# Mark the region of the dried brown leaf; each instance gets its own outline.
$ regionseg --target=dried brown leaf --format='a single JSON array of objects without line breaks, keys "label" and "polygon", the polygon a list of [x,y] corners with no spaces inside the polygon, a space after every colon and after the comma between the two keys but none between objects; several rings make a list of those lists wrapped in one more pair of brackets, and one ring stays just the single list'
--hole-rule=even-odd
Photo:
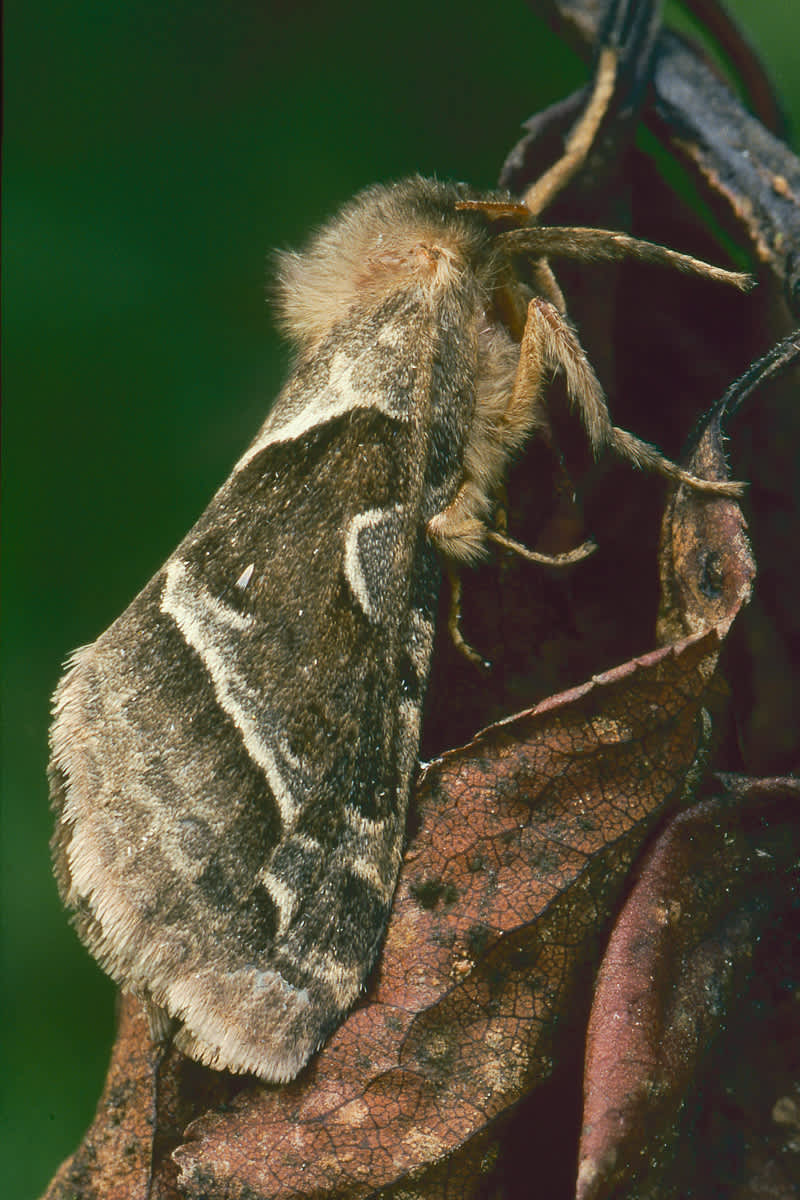
[{"label": "dried brown leaf", "polygon": [[[417,795],[419,827],[407,853],[379,972],[370,993],[297,1082],[282,1089],[253,1088],[229,1114],[208,1114],[190,1127],[187,1144],[175,1153],[186,1195],[220,1194],[228,1197],[365,1196],[413,1177],[427,1196],[471,1195],[479,1180],[458,1169],[461,1154],[472,1164],[476,1155],[470,1144],[555,1069],[558,1028],[582,997],[633,857],[662,810],[680,794],[697,749],[699,706],[720,645],[713,631],[630,663],[486,731],[466,748],[446,755],[426,770]],[[449,1173],[437,1185],[423,1173],[450,1158]]]},{"label": "dried brown leaf", "polygon": [[42,1200],[129,1200],[150,1195],[152,1161],[161,1165],[157,1195],[163,1200],[179,1196],[174,1186],[176,1172],[169,1156],[196,1107],[221,1106],[241,1087],[241,1082],[223,1074],[206,1071],[171,1049],[164,1052],[152,1046],[140,1004],[130,996],[121,997],[117,1035],[104,1087],[95,1116],[77,1152],[62,1164]]},{"label": "dried brown leaf", "polygon": [[[800,871],[800,780],[749,781],[675,816],[662,831],[637,873],[638,877],[616,925],[600,970],[588,1032],[584,1085],[585,1105],[577,1199],[685,1195],[693,1184],[698,1195],[708,1194],[696,1164],[709,1158],[720,1172],[739,1165],[718,1163],[725,1141],[695,1150],[693,1178],[668,1184],[666,1172],[684,1142],[677,1128],[690,1091],[697,1090],[711,1046],[735,1024],[731,1013],[742,1001],[757,963],[758,943],[776,929],[785,941],[797,936],[798,878]],[[749,1087],[769,1113],[793,1083],[791,1074],[762,1070],[769,1055],[757,1046],[763,1061],[754,1063]],[[753,1045],[737,1029],[727,1053],[752,1056]],[[736,1182],[748,1187],[753,1175],[746,1168]],[[709,1171],[708,1188],[716,1181]],[[800,1180],[800,1162],[793,1181]]]},{"label": "dried brown leaf", "polygon": [[63,1163],[42,1200],[72,1200],[76,1196],[109,1200],[127,1200],[135,1194],[144,1195],[149,1177],[152,1145],[152,1053],[143,1018],[134,1004],[126,1003],[121,1006],[118,1031],[106,1080],[93,1123],[75,1154]]},{"label": "dried brown leaf", "polygon": [[[663,519],[660,551],[661,601],[657,630],[658,641],[665,644],[731,620],[741,607],[749,601],[756,571],[739,502],[731,499],[706,496],[683,485],[673,488]],[[728,477],[721,424],[714,411],[714,419],[708,420],[695,448],[686,463],[688,469],[703,478],[725,481]]]}]

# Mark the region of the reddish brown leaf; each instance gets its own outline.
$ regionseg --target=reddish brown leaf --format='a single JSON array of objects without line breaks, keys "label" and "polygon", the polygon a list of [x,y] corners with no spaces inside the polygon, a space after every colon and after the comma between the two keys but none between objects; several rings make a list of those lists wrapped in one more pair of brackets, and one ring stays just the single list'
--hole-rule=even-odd
[{"label": "reddish brown leaf", "polygon": [[[196,1105],[215,1106],[225,1103],[242,1085],[229,1076],[203,1070],[177,1052],[154,1050],[140,1005],[133,997],[123,996],[120,1003],[118,1029],[106,1080],[93,1122],[76,1153],[63,1163],[41,1200],[131,1200],[135,1197],[177,1200],[179,1194],[175,1189],[176,1170],[169,1156]],[[151,1164],[160,1164],[157,1187],[151,1180]]]},{"label": "reddish brown leaf", "polygon": [[[41,1200],[131,1200],[140,1196],[162,1200],[179,1200],[175,1187],[176,1168],[169,1156],[197,1105],[208,1106],[224,1104],[243,1085],[229,1076],[205,1070],[173,1050],[158,1051],[151,1042],[142,1009],[132,996],[122,996],[114,1049],[95,1118],[74,1155],[61,1165]],[[157,1182],[151,1179],[151,1162],[157,1163]]]},{"label": "reddish brown leaf", "polygon": [[[600,970],[588,1032],[584,1087],[585,1101],[577,1200],[686,1194],[693,1184],[697,1195],[706,1195],[698,1165],[704,1159],[715,1164],[708,1177],[708,1187],[741,1166],[740,1184],[753,1184],[752,1166],[724,1161],[726,1139],[704,1146],[693,1129],[691,1177],[673,1187],[665,1174],[684,1141],[678,1128],[687,1093],[698,1088],[709,1049],[727,1029],[731,1057],[752,1055],[755,1043],[736,1029],[731,1014],[746,994],[760,941],[775,930],[786,940],[797,935],[800,781],[788,779],[742,784],[673,818],[651,848],[617,923]],[[790,1072],[763,1072],[769,1052],[756,1044],[757,1057],[747,1087],[760,1099],[764,1117],[776,1108],[791,1126],[791,1112],[784,1097],[796,1081]],[[719,1084],[718,1063],[709,1076]],[[800,1054],[792,1053],[796,1071]]]},{"label": "reddish brown leaf", "polygon": [[[363,1196],[409,1177],[426,1179],[425,1196],[471,1195],[479,1180],[473,1173],[470,1186],[458,1169],[461,1155],[475,1159],[471,1142],[554,1070],[558,1027],[580,996],[634,854],[664,807],[679,794],[697,747],[697,711],[720,644],[714,631],[667,650],[654,652],[486,731],[465,749],[450,753],[426,769],[418,794],[419,830],[407,853],[378,977],[368,997],[349,1018],[298,1082],[283,1089],[252,1088],[230,1114],[208,1114],[190,1127],[188,1144],[175,1152],[187,1195],[219,1194],[228,1197]],[[453,1156],[450,1172],[437,1186],[424,1172]],[[451,1190],[454,1170],[461,1190]]]},{"label": "reddish brown leaf", "polygon": [[[790,496],[796,485],[796,462],[786,463],[786,447],[797,442],[788,423],[797,421],[796,391],[800,338],[796,332],[780,342],[731,386],[709,415],[688,464],[694,472],[712,478],[726,477],[723,424],[747,400],[748,413],[740,415],[735,426],[735,440],[749,447],[755,439],[763,450],[751,464],[756,480],[748,498],[756,538],[761,547],[764,579],[734,638],[731,678],[737,687],[734,701],[738,746],[748,766],[779,770],[798,761],[798,723],[790,718],[800,694],[800,682],[790,666],[796,660],[800,637],[796,603],[792,602],[798,570],[798,541]],[[737,506],[725,500],[708,501],[679,487],[670,498],[662,527],[661,552],[662,599],[658,633],[663,641],[683,636],[719,620],[738,600],[748,600],[754,573],[744,521]],[[769,493],[765,497],[760,480],[766,472],[770,475]],[[742,415],[760,419],[742,429]]]},{"label": "reddish brown leaf", "polygon": [[153,1054],[142,1015],[135,1004],[127,1002],[121,1006],[118,1032],[106,1080],[93,1123],[76,1153],[63,1163],[50,1185],[43,1200],[72,1200],[76,1196],[109,1200],[127,1200],[135,1194],[145,1195],[150,1171],[153,1129]]},{"label": "reddish brown leaf", "polygon": [[[662,593],[657,635],[662,644],[677,640],[724,622],[728,625],[741,606],[749,601],[755,570],[744,519],[738,501],[708,496],[681,485],[674,489],[666,508],[662,528],[660,555]],[[701,477],[717,480],[728,479],[719,421],[709,422],[686,466]]]}]

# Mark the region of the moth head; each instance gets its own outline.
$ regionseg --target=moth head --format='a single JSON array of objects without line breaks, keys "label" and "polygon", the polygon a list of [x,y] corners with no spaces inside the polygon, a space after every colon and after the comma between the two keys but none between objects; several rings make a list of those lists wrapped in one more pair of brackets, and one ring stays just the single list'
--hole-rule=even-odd
[{"label": "moth head", "polygon": [[[416,176],[387,186],[377,185],[364,190],[333,220],[321,228],[302,252],[286,251],[277,256],[277,289],[278,318],[286,333],[305,347],[318,343],[341,321],[348,320],[355,309],[374,307],[398,290],[414,289],[434,302],[438,292],[465,271],[475,272],[491,260],[498,219],[507,228],[507,210],[515,207],[504,194],[485,199],[464,185],[441,182]],[[487,205],[505,209],[503,214],[487,213]]]}]

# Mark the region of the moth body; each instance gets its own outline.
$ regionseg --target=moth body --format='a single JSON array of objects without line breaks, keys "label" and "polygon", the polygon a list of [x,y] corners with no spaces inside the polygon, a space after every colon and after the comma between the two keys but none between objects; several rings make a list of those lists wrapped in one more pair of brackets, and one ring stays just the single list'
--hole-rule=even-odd
[{"label": "moth body", "polygon": [[510,459],[543,422],[542,391],[551,372],[560,366],[595,447],[610,445],[654,468],[682,474],[653,450],[612,426],[601,390],[569,325],[542,249],[522,285],[513,264],[531,253],[490,209],[506,197],[477,198],[464,187],[413,178],[392,186],[369,188],[318,234],[304,254],[283,254],[279,269],[281,318],[296,347],[295,365],[266,422],[194,527],[132,604],[93,644],[76,652],[56,693],[50,776],[57,821],[53,849],[57,879],[80,936],[109,975],[146,1002],[156,1033],[176,1023],[176,1045],[202,1063],[279,1082],[294,1077],[355,1001],[375,961],[387,922],[398,873],[430,661],[442,557],[457,565],[488,553],[496,496]]}]

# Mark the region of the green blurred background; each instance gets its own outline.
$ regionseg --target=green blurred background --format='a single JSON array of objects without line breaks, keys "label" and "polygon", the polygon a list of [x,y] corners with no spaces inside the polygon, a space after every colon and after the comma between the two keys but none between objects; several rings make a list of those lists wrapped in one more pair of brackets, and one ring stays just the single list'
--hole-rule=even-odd
[{"label": "green blurred background", "polygon": [[[383,6],[359,0],[346,6],[130,0],[102,3],[10,0],[5,9],[4,269],[3,651],[3,915],[2,1194],[8,1200],[36,1197],[89,1123],[103,1078],[113,1027],[113,989],[77,943],[61,910],[49,869],[50,822],[44,777],[49,698],[68,650],[90,641],[117,615],[183,535],[260,423],[285,371],[286,354],[273,330],[264,297],[269,248],[300,243],[308,230],[362,185],[419,170],[490,186],[523,118],[582,82],[584,70],[519,0],[468,0]],[[800,11],[778,0],[735,0],[731,5],[764,55],[796,129],[800,120]]]}]

